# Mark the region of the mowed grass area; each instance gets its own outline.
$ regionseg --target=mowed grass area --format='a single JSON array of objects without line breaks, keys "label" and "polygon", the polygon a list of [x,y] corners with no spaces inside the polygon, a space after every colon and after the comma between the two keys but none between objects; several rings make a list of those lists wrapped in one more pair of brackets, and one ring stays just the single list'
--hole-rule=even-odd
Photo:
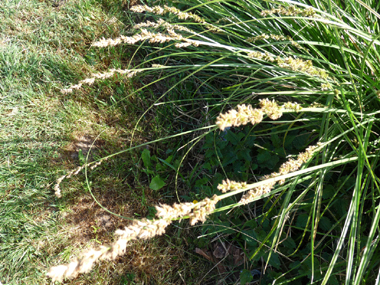
[{"label": "mowed grass area", "polygon": [[[91,197],[83,173],[62,182],[61,186],[63,198],[59,199],[54,195],[53,187],[56,179],[82,164],[92,145],[90,159],[95,159],[131,146],[130,137],[137,120],[147,107],[145,101],[136,95],[129,96],[135,84],[124,78],[99,83],[95,88],[85,88],[67,96],[58,91],[87,77],[92,73],[126,66],[133,57],[134,49],[130,47],[115,48],[111,50],[95,51],[90,46],[92,42],[101,37],[116,37],[128,29],[127,5],[121,1],[70,0],[64,1],[34,0],[1,0],[0,5],[0,211],[0,281],[4,284],[51,284],[50,279],[44,275],[50,266],[66,263],[85,248],[111,242],[113,238],[113,232],[129,222],[105,212]],[[164,237],[133,243],[126,254],[115,262],[102,262],[96,269],[73,280],[66,281],[65,284],[149,284],[179,284],[183,280],[200,280],[208,270],[203,263],[184,247],[183,233],[174,228]],[[140,154],[124,154],[104,163],[89,174],[92,192],[103,206],[120,215],[131,218],[148,216],[154,205],[171,199],[171,194],[150,191],[145,176],[138,169]],[[135,129],[134,142],[150,140],[161,135],[161,129],[152,126],[148,114],[146,120]]]}]

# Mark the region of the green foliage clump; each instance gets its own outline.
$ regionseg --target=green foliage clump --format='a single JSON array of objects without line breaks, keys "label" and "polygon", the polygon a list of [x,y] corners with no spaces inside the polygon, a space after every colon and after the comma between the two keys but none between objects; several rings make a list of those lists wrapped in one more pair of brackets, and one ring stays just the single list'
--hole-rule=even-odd
[{"label": "green foliage clump", "polygon": [[[223,233],[223,238],[243,248],[248,261],[244,266],[235,268],[242,283],[258,280],[257,274],[262,283],[293,284],[347,284],[374,283],[378,275],[379,193],[379,100],[380,88],[379,45],[378,6],[375,2],[310,0],[271,2],[253,0],[221,1],[190,0],[179,3],[170,0],[167,5],[148,6],[136,5],[130,10],[146,20],[133,27],[133,35],[97,41],[93,46],[111,48],[123,44],[138,46],[147,56],[140,64],[126,70],[111,70],[109,74],[95,76],[88,81],[81,81],[78,88],[96,78],[108,78],[117,73],[140,79],[143,83],[136,93],[155,87],[151,107],[143,113],[154,112],[158,122],[172,120],[167,137],[152,142],[159,142],[167,139],[184,144],[176,152],[184,151],[182,161],[171,168],[171,159],[155,161],[156,165],[165,165],[177,172],[177,178],[191,190],[183,198],[195,202],[218,193],[220,201],[203,230],[203,234],[210,238]],[[267,112],[260,123],[248,124],[247,114],[235,110],[243,107],[252,111],[265,98],[274,103],[297,102],[301,108],[296,110],[277,109],[285,115],[273,117]],[[159,169],[152,171],[152,161],[145,150],[142,157],[148,174],[152,176],[151,189],[159,190],[165,181]],[[247,191],[253,191],[248,205],[243,207],[241,200]],[[228,128],[215,126],[216,118],[228,120]],[[317,145],[303,160],[298,158],[310,145]],[[255,193],[264,183],[271,183],[267,190]],[[190,155],[199,155],[203,159],[194,163]],[[190,169],[179,167],[184,161],[191,165]],[[233,190],[221,195],[217,189]],[[230,183],[241,188],[228,189]],[[218,187],[223,181],[226,187]]]}]

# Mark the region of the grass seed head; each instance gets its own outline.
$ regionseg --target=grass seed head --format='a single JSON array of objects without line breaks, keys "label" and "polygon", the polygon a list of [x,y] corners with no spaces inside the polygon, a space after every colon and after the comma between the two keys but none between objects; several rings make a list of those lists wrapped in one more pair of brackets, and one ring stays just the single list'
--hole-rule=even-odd
[{"label": "grass seed head", "polygon": [[[262,180],[264,181],[273,178],[293,172],[299,170],[303,164],[313,157],[314,151],[322,144],[318,143],[317,145],[310,146],[303,152],[298,155],[296,159],[291,158],[286,162],[282,164],[278,172],[271,173],[270,175],[265,175]],[[258,197],[264,194],[270,193],[276,184],[276,181],[270,181],[263,185],[254,188],[248,191],[244,194],[239,202],[241,204],[248,204],[253,201]],[[241,189],[238,184],[244,185],[244,188],[248,186],[246,183],[238,183],[227,179],[218,185],[218,189],[222,191],[223,193],[229,190],[233,191]],[[278,181],[281,186],[285,183],[285,178]]]},{"label": "grass seed head", "polygon": [[190,219],[190,225],[195,225],[197,222],[201,221],[203,223],[207,220],[207,216],[212,213],[215,209],[215,206],[219,200],[219,196],[215,195],[210,199],[211,198],[206,198],[200,202],[198,206],[192,210],[194,211],[189,215]]},{"label": "grass seed head", "polygon": [[127,245],[128,241],[136,239],[148,239],[158,235],[162,235],[165,231],[166,227],[171,224],[172,221],[163,219],[155,220],[150,220],[144,219],[136,222],[122,230],[118,230],[114,233],[119,237],[114,243],[109,246],[102,246],[98,249],[91,249],[85,252],[78,258],[66,265],[61,265],[50,268],[49,272],[46,274],[54,281],[62,281],[67,278],[75,278],[79,274],[89,272],[98,260],[114,260],[118,256],[124,253]]},{"label": "grass seed head", "polygon": [[193,203],[182,203],[178,204],[176,203],[172,206],[170,206],[165,204],[158,206],[155,207],[157,211],[156,216],[163,219],[167,219],[172,220],[181,217],[187,216],[192,210]]},{"label": "grass seed head", "polygon": [[165,233],[167,227],[171,224],[173,219],[180,217],[189,216],[191,225],[195,225],[198,221],[205,222],[208,215],[215,211],[215,206],[219,200],[219,196],[215,195],[211,198],[206,198],[195,205],[192,203],[182,203],[171,206],[165,205],[156,206],[157,212],[157,216],[163,218],[152,220],[144,219],[135,221],[130,225],[122,229],[117,230],[115,234],[118,238],[114,243],[109,246],[102,246],[98,249],[92,249],[83,253],[81,256],[69,264],[52,267],[47,274],[54,281],[62,281],[67,278],[75,278],[79,274],[89,272],[98,260],[115,260],[119,255],[124,254],[129,241],[139,239],[149,239],[157,235],[161,235]]},{"label": "grass seed head", "polygon": [[219,184],[217,187],[217,189],[221,191],[223,193],[225,193],[229,191],[233,191],[241,189],[246,187],[247,185],[247,183],[245,182],[238,182],[232,181],[228,179],[222,181],[222,184]]},{"label": "grass seed head", "polygon": [[183,12],[178,9],[174,7],[171,7],[164,5],[164,7],[158,6],[150,7],[146,5],[136,5],[132,7],[131,6],[131,11],[138,13],[149,12],[158,15],[163,15],[169,13],[171,13],[175,15],[180,19],[184,20],[191,19],[199,23],[207,23],[204,19],[197,15],[192,13]]},{"label": "grass seed head", "polygon": [[216,125],[223,131],[228,127],[244,125],[248,124],[249,122],[252,124],[257,124],[261,122],[263,118],[263,114],[262,110],[257,109],[253,109],[251,105],[243,105],[237,105],[238,111],[232,109],[228,111],[228,112],[224,114],[220,114],[217,118]]},{"label": "grass seed head", "polygon": [[275,14],[287,16],[296,16],[300,15],[306,17],[312,17],[316,18],[320,16],[318,15],[317,15],[315,10],[310,7],[310,8],[305,9],[301,9],[293,5],[286,7],[280,6],[279,8],[275,8],[270,10],[263,10],[260,14],[264,17]]},{"label": "grass seed head", "polygon": [[278,105],[274,100],[270,101],[270,100],[266,98],[267,99],[261,99],[260,102],[261,108],[264,113],[268,115],[268,117],[272,119],[272,120],[276,120],[281,117],[283,113],[282,113],[281,109]]}]

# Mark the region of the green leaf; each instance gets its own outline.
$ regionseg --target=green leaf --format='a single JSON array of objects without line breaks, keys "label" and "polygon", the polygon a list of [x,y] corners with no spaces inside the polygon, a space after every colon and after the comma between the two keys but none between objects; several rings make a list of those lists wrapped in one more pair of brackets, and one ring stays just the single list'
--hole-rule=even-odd
[{"label": "green leaf", "polygon": [[[301,265],[298,271],[299,274],[302,275],[307,275],[310,280],[312,276],[312,261],[310,257],[309,257],[301,263]],[[314,270],[314,278],[317,280],[323,277],[320,270]],[[318,259],[314,259],[314,266],[315,268],[319,268],[320,267],[320,263]]]},{"label": "green leaf", "polygon": [[253,280],[253,276],[252,276],[251,272],[245,269],[243,269],[240,274],[240,284],[243,285],[247,284],[247,283],[252,281]]},{"label": "green leaf", "polygon": [[333,185],[330,184],[326,185],[323,189],[323,196],[322,194],[323,199],[328,199],[332,197],[336,192],[336,189]]},{"label": "green leaf", "polygon": [[300,264],[300,261],[296,261],[289,264],[289,265],[291,269],[294,269],[300,266],[301,262]]},{"label": "green leaf", "polygon": [[152,167],[151,166],[151,162],[150,151],[148,149],[144,149],[141,156],[145,167],[148,168]]},{"label": "green leaf", "polygon": [[262,226],[264,230],[269,231],[271,226],[269,221],[270,220],[266,219],[262,222]]},{"label": "green leaf", "polygon": [[[253,250],[251,255],[250,255],[249,259],[255,262],[259,261],[265,254],[265,249],[262,248],[255,254],[255,250]],[[253,255],[254,253],[255,255]]]},{"label": "green leaf", "polygon": [[338,200],[333,201],[336,203],[332,203],[332,208],[341,216],[345,215],[348,211],[349,206],[350,202],[348,199],[344,198],[341,198]]},{"label": "green leaf", "polygon": [[222,163],[224,167],[225,166],[226,166],[236,161],[238,158],[235,152],[231,151],[232,152],[227,153],[223,159]]},{"label": "green leaf", "polygon": [[272,134],[271,136],[271,140],[273,145],[275,148],[282,147],[282,142],[278,135],[276,134]]},{"label": "green leaf", "polygon": [[296,248],[296,244],[294,240],[290,237],[286,238],[282,244],[285,247],[290,249],[294,249]]},{"label": "green leaf", "polygon": [[261,152],[259,155],[258,153],[257,160],[259,164],[263,164],[268,160],[272,157],[271,156],[269,152],[267,151],[263,151],[265,152]]},{"label": "green leaf", "polygon": [[170,164],[173,158],[173,155],[171,155],[166,159],[164,160],[169,164]]},{"label": "green leaf", "polygon": [[250,136],[246,138],[245,143],[246,146],[251,148],[251,146],[252,148],[255,142],[256,138],[254,135],[250,135]]},{"label": "green leaf", "polygon": [[245,225],[242,227],[247,227],[253,229],[257,227],[257,223],[255,219],[252,219],[250,220],[243,224]]},{"label": "green leaf", "polygon": [[331,229],[332,225],[332,224],[329,218],[328,218],[324,216],[322,217],[321,217],[319,222],[319,226],[322,230],[327,231]]},{"label": "green leaf", "polygon": [[245,171],[243,162],[239,160],[238,160],[234,162],[232,168],[233,166],[233,171],[236,173],[241,173],[239,172]]},{"label": "green leaf", "polygon": [[340,284],[335,275],[332,275],[328,280],[329,283],[327,284],[332,285],[338,285]]},{"label": "green leaf", "polygon": [[252,249],[253,248],[257,247],[256,234],[254,230],[246,230],[242,231],[242,238],[246,243],[247,241],[248,247],[249,245]]},{"label": "green leaf", "polygon": [[203,177],[202,179],[198,179],[195,184],[195,186],[207,185],[207,183],[211,180],[207,177]]},{"label": "green leaf", "polygon": [[237,145],[239,142],[241,138],[237,135],[231,131],[229,130],[226,135],[225,138],[234,145]]},{"label": "green leaf", "polygon": [[79,149],[78,154],[79,161],[81,165],[84,165],[86,162],[85,156],[84,155],[82,149]]},{"label": "green leaf", "polygon": [[202,149],[207,150],[208,150],[213,147],[214,143],[214,137],[212,133],[211,133],[207,135],[206,134],[205,141],[205,142],[203,146],[202,145]]},{"label": "green leaf", "polygon": [[272,157],[268,160],[266,164],[269,169],[273,169],[279,161],[279,157],[277,156],[270,156]]},{"label": "green leaf", "polygon": [[293,142],[296,137],[295,135],[289,135],[287,136],[286,137],[285,142],[284,144],[285,148],[289,147]]},{"label": "green leaf", "polygon": [[258,164],[259,162],[260,167],[266,167],[270,169],[273,169],[279,161],[279,157],[277,155],[273,155],[268,151],[262,151],[262,152],[258,154],[257,158]]},{"label": "green leaf", "polygon": [[211,166],[210,163],[206,162],[208,163],[206,163],[201,166],[202,168],[207,170],[211,170]]},{"label": "green leaf", "polygon": [[246,134],[242,132],[239,132],[237,135],[237,136],[240,142],[246,135]]},{"label": "green leaf", "polygon": [[278,147],[274,149],[274,152],[277,153],[278,156],[285,158],[286,156],[286,155],[285,151],[283,147]]},{"label": "green leaf", "polygon": [[[271,257],[270,255],[269,265],[270,265],[276,268],[276,269],[280,269],[281,265],[281,262],[280,262],[278,253],[272,252]],[[264,258],[266,261],[269,255],[269,252],[267,252],[264,256]]]},{"label": "green leaf", "polygon": [[165,186],[166,185],[165,183],[159,175],[158,175],[154,177],[151,182],[149,186],[150,188],[150,189],[154,190],[158,190]]},{"label": "green leaf", "polygon": [[165,165],[158,163],[156,165],[156,170],[157,172],[162,171],[166,169]]},{"label": "green leaf", "polygon": [[148,169],[142,169],[142,172],[152,175],[156,173],[155,171]]},{"label": "green leaf", "polygon": [[304,134],[298,135],[294,138],[293,142],[293,146],[298,150],[302,150],[304,149],[306,144],[307,144],[308,139],[310,136],[310,134],[306,133]]},{"label": "green leaf", "polygon": [[246,148],[242,148],[238,153],[238,155],[237,153],[239,159],[243,159],[250,162],[252,159],[250,153],[250,149]]},{"label": "green leaf", "polygon": [[308,217],[308,215],[306,214],[300,214],[302,215],[298,216],[296,224],[297,227],[304,229],[307,223]]}]

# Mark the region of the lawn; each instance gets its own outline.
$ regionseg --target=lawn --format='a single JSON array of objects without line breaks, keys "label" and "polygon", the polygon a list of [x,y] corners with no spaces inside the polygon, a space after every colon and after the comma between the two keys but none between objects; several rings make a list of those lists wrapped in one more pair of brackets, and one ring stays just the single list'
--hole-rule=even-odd
[{"label": "lawn", "polygon": [[[62,94],[59,90],[96,72],[127,65],[135,49],[131,48],[114,49],[112,53],[94,51],[90,44],[102,37],[114,37],[130,28],[130,20],[126,14],[127,6],[120,1],[70,0],[66,1],[6,0],[0,2],[0,182],[0,281],[4,284],[51,284],[46,274],[50,266],[68,262],[83,249],[99,244],[107,244],[113,240],[113,232],[129,222],[125,219],[109,214],[95,202],[87,188],[86,180],[83,172],[61,182],[62,200],[54,196],[54,184],[59,177],[84,164],[88,154],[91,161],[129,147],[132,141],[131,135],[134,130],[133,144],[146,141],[161,135],[160,127],[151,127],[151,114],[142,121],[146,125],[135,128],[136,121],[147,107],[143,99],[135,95],[128,96],[136,88],[129,79],[121,78],[102,84],[95,89],[79,91],[74,94]],[[188,278],[196,271],[184,269],[193,267],[195,253],[183,247],[182,236],[173,228],[171,235],[153,240],[133,243],[128,253],[115,262],[105,262],[89,275],[85,275],[64,284],[123,284],[147,282],[153,280],[161,284],[175,284],[181,277]],[[92,193],[105,208],[127,218],[134,218],[148,215],[155,204],[172,199],[169,194],[164,197],[148,188],[146,174],[140,170],[141,159],[139,150],[134,155],[126,154],[104,163],[91,173]]]}]

